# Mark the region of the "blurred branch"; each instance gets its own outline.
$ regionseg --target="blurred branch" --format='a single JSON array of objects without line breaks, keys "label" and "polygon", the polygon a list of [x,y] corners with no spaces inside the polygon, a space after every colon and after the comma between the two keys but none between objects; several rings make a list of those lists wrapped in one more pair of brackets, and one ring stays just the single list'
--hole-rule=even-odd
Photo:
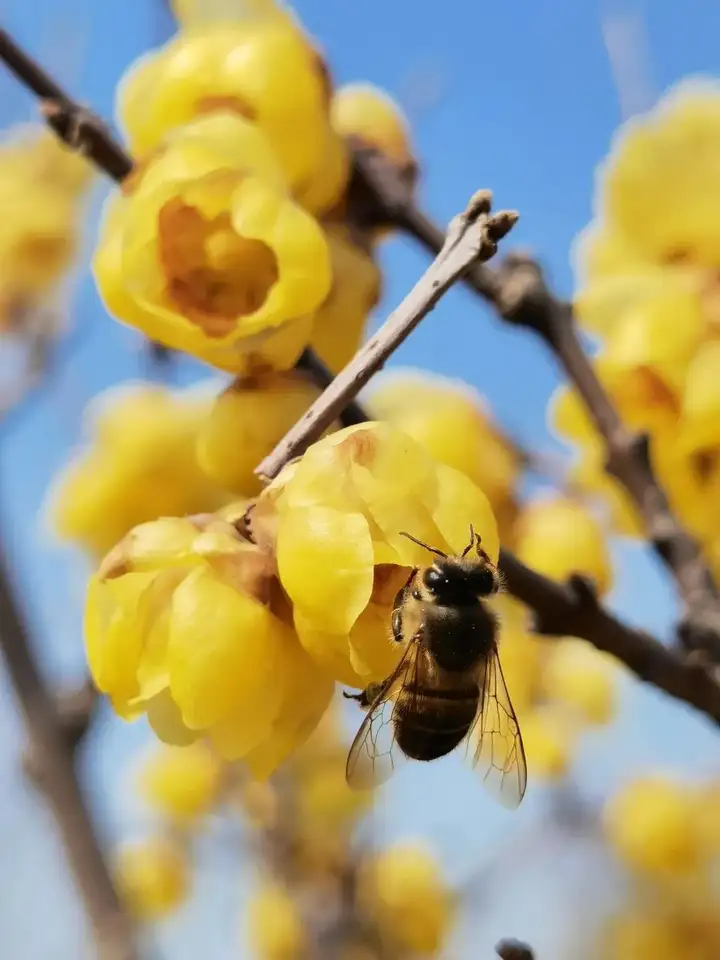
[{"label": "blurred branch", "polygon": [[132,161],[125,152],[113,139],[109,131],[100,119],[73,100],[37,62],[21,49],[7,32],[0,28],[0,57],[15,77],[42,101],[41,110],[47,123],[68,146],[82,153],[98,167],[106,172],[116,181],[122,180],[132,169]]},{"label": "blurred branch", "polygon": [[534,953],[528,945],[513,939],[507,939],[498,943],[495,948],[497,955],[502,960],[534,960]]},{"label": "blurred branch", "polygon": [[[577,391],[607,449],[607,471],[624,485],[643,517],[653,548],[675,577],[685,606],[678,634],[689,649],[709,651],[720,662],[720,595],[698,544],[686,533],[670,510],[669,504],[653,473],[650,462],[647,437],[627,431],[583,348],[574,324],[571,305],[558,299],[549,289],[537,261],[523,254],[510,254],[496,270],[477,263],[463,278],[470,288],[493,307],[505,322],[534,331],[553,353]],[[405,230],[435,255],[443,246],[444,232],[415,206],[407,180],[376,151],[360,148],[355,151],[353,215],[359,215],[365,225],[393,226]]]},{"label": "blurred branch", "polygon": [[701,660],[666,647],[645,632],[628,626],[601,606],[588,580],[575,575],[563,584],[558,584],[527,567],[510,552],[501,549],[500,564],[508,591],[534,611],[536,632],[550,636],[571,636],[587,640],[599,650],[610,654],[622,662],[640,679],[655,686],[706,714],[715,724],[720,724],[720,685]]},{"label": "blurred branch", "polygon": [[414,287],[374,336],[370,338],[274,449],[255,470],[256,475],[272,480],[290,460],[302,454],[323,432],[371,378],[432,309],[444,294],[475,262],[489,260],[497,252],[497,244],[510,230],[518,218],[515,212],[507,211],[491,214],[491,193],[479,190],[471,199],[465,211],[454,218],[436,258]]},{"label": "blurred branch", "polygon": [[0,645],[18,702],[25,719],[34,779],[53,811],[68,859],[94,931],[99,957],[103,960],[136,960],[137,956],[132,925],[117,895],[76,776],[74,745],[67,735],[69,727],[63,722],[56,703],[48,691],[37,667],[30,643],[29,632],[16,599],[5,558],[0,554]]}]

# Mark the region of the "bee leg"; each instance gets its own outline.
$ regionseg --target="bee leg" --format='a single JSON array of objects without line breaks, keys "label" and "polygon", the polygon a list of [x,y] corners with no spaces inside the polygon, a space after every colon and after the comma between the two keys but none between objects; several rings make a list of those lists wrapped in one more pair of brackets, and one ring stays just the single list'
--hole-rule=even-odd
[{"label": "bee leg", "polygon": [[359,693],[355,694],[342,691],[344,698],[353,700],[357,702],[361,708],[365,709],[370,706],[371,701],[368,697],[367,690],[364,690]]}]

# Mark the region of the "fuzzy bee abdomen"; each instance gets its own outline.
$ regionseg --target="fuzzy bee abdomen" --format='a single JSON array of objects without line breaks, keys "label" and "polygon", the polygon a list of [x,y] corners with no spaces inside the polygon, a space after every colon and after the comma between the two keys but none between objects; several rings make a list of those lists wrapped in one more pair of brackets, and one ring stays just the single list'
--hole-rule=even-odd
[{"label": "fuzzy bee abdomen", "polygon": [[476,685],[469,684],[462,688],[455,686],[448,688],[415,686],[406,688],[401,695],[395,720],[396,728],[395,734],[397,745],[411,759],[426,761],[437,759],[451,752],[466,736],[477,714],[479,691]]}]

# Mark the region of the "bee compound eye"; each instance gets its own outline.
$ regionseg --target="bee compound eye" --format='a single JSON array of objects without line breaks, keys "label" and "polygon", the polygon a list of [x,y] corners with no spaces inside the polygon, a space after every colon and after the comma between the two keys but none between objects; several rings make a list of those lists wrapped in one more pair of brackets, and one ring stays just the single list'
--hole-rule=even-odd
[{"label": "bee compound eye", "polygon": [[445,579],[441,573],[432,566],[425,571],[423,578],[424,585],[431,590],[437,587]]}]

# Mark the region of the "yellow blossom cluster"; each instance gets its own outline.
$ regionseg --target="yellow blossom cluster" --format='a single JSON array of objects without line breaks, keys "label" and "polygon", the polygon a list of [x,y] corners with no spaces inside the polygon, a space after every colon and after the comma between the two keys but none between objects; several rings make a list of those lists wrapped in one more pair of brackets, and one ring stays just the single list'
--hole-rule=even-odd
[{"label": "yellow blossom cluster", "polygon": [[[579,286],[574,302],[579,323],[600,341],[594,367],[626,423],[632,428],[649,434],[651,462],[679,520],[705,547],[709,561],[717,566],[720,538],[718,484],[720,457],[720,397],[717,370],[720,361],[718,276],[720,267],[720,233],[713,203],[720,192],[720,87],[708,81],[683,81],[649,113],[634,120],[619,132],[599,178],[595,218],[579,241],[576,258]],[[563,387],[553,401],[551,415],[556,431],[578,448],[577,480],[593,493],[605,497],[617,530],[631,536],[643,536],[641,519],[618,484],[603,473],[602,447],[575,393]]]},{"label": "yellow blossom cluster", "polygon": [[625,784],[608,802],[604,814],[605,835],[610,846],[633,879],[632,895],[620,913],[610,918],[604,932],[606,955],[622,960],[651,956],[660,960],[713,960],[720,950],[719,902],[716,880],[720,851],[719,783],[715,780],[697,783],[672,779],[665,775],[648,775]]},{"label": "yellow blossom cluster", "polygon": [[164,516],[202,513],[218,509],[229,497],[199,467],[196,452],[201,428],[209,419],[212,401],[196,389],[173,391],[153,383],[135,382],[110,389],[95,399],[86,412],[87,443],[57,478],[48,496],[47,509],[51,526],[60,538],[77,543],[99,559],[135,525]]},{"label": "yellow blossom cluster", "polygon": [[324,58],[296,18],[280,3],[266,2],[188,4],[178,11],[181,27],[163,48],[150,52],[130,67],[118,89],[117,112],[136,166],[119,193],[108,200],[93,269],[100,294],[110,312],[158,342],[193,355],[214,366],[241,376],[290,369],[309,344],[334,371],[344,365],[357,349],[380,290],[380,273],[373,254],[377,237],[350,227],[344,219],[351,164],[350,137],[370,144],[395,162],[411,163],[408,132],[398,108],[382,92],[361,84],[335,90]]},{"label": "yellow blossom cluster", "polygon": [[90,183],[92,168],[86,160],[66,147],[49,131],[43,128],[29,125],[11,129],[0,142],[0,202],[3,212],[0,234],[0,334],[15,333],[22,334],[40,308],[46,309],[62,278],[71,264],[78,245],[82,201]]},{"label": "yellow blossom cluster", "polygon": [[181,745],[205,738],[226,759],[243,759],[255,777],[267,776],[308,737],[327,708],[336,680],[360,689],[391,674],[401,652],[388,636],[392,602],[414,565],[427,563],[427,551],[401,535],[403,529],[444,551],[457,552],[464,546],[472,522],[491,558],[498,555],[497,529],[487,497],[464,473],[433,460],[415,440],[390,424],[371,422],[330,434],[292,463],[248,505],[237,511],[155,520],[135,527],[110,551],[90,581],[86,611],[87,655],[93,679],[120,715],[129,718],[145,714],[161,740]]}]

